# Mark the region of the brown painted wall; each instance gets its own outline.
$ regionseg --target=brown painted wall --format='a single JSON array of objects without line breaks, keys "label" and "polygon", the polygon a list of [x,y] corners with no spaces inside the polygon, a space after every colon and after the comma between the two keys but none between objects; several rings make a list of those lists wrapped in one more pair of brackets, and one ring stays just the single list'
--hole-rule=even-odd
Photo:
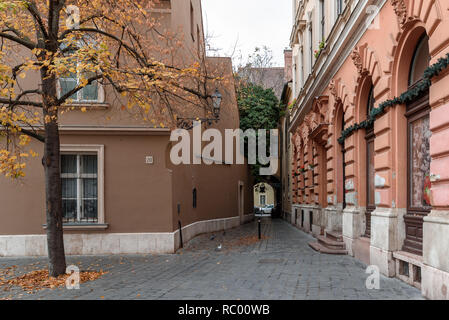
[{"label": "brown painted wall", "polygon": [[[170,232],[171,219],[170,182],[171,178],[168,170],[165,166],[165,148],[168,142],[168,136],[128,135],[68,135],[61,138],[61,144],[100,144],[105,146],[105,222],[110,225],[106,232],[122,233],[135,232]],[[45,223],[44,190],[43,170],[39,159],[34,159],[27,168],[27,175],[21,185],[2,178],[0,185],[0,201],[2,205],[0,212],[0,234],[37,234],[45,232],[41,226]],[[145,164],[146,155],[153,155],[155,163],[151,165]],[[37,145],[37,150],[41,150],[43,146]]]},{"label": "brown painted wall", "polygon": [[[135,119],[125,111],[121,111],[121,104],[111,93],[105,92],[106,104],[93,107],[84,113],[78,110],[68,112],[61,116],[61,144],[72,144],[105,145],[104,189],[105,195],[105,221],[109,226],[106,230],[94,232],[117,233],[154,232],[172,232],[178,228],[177,204],[181,202],[181,220],[183,226],[198,221],[238,216],[238,182],[243,181],[245,190],[245,214],[252,213],[252,182],[246,165],[180,166],[175,168],[169,161],[169,132],[162,133],[149,132],[148,123]],[[12,182],[4,177],[0,177],[0,235],[43,234],[45,221],[44,184],[43,170],[40,159],[43,153],[43,146],[34,141],[31,148],[39,153],[39,157],[31,160],[28,164],[25,178],[19,182]],[[230,59],[211,58],[207,60],[210,70],[227,79],[220,84],[215,84],[220,90],[223,96],[221,119],[214,127],[224,132],[225,128],[239,128],[239,119]],[[172,1],[171,18],[171,26],[175,31],[180,26],[185,29],[186,50],[197,47],[190,36],[190,2],[182,0]],[[195,10],[195,27],[199,26],[203,43],[201,4],[199,0],[193,0],[192,4]],[[198,209],[192,209],[192,191],[195,186],[198,191]],[[154,165],[145,164],[145,156],[154,156]],[[24,80],[32,88],[33,77],[29,76]],[[187,51],[183,54],[188,60],[189,56]]]},{"label": "brown painted wall", "polygon": [[[253,212],[252,180],[247,165],[203,165],[183,165],[177,166],[169,165],[173,172],[173,211],[174,215],[173,224],[174,229],[178,229],[178,220],[181,220],[182,226],[198,221],[238,216],[238,185],[239,181],[243,182],[245,195],[244,202],[244,214],[249,214]],[[239,116],[234,87],[234,80],[232,76],[232,63],[230,58],[207,58],[209,70],[216,70],[225,75],[225,80],[216,84],[223,96],[221,108],[220,121],[208,128],[214,128],[220,130],[224,139],[224,129],[239,129]],[[193,197],[192,193],[194,188],[197,188],[197,208],[193,209]],[[177,214],[177,203],[181,203],[181,215]],[[203,125],[203,133],[207,128]],[[223,159],[225,153],[223,149]]]}]

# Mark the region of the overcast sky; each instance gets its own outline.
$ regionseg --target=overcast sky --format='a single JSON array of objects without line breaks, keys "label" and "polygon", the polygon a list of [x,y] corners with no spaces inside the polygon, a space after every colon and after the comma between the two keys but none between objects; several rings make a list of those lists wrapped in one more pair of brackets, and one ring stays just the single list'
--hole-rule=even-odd
[{"label": "overcast sky", "polygon": [[261,47],[265,45],[272,49],[276,66],[283,66],[283,50],[289,46],[289,41],[292,25],[292,0],[202,0],[205,34],[213,36],[211,41],[214,48],[220,49],[220,55],[228,56],[232,54],[235,45],[237,42],[237,51],[234,55],[234,60],[238,60],[239,52],[245,57],[252,52],[256,46]]}]

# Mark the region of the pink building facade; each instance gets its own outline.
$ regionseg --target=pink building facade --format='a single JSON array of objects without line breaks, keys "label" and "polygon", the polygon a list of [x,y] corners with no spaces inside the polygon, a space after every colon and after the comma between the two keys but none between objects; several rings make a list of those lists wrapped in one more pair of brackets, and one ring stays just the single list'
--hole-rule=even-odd
[{"label": "pink building facade", "polygon": [[449,299],[449,95],[449,32],[449,0],[348,1],[336,6],[321,5],[321,1],[294,1],[295,17],[292,41],[294,60],[293,72],[294,80],[290,116],[291,166],[289,172],[291,183],[291,208],[287,216],[292,223],[316,236],[319,241],[310,245],[323,253],[347,253],[369,265],[376,265],[383,275],[397,277],[421,289],[424,296],[433,299]]}]

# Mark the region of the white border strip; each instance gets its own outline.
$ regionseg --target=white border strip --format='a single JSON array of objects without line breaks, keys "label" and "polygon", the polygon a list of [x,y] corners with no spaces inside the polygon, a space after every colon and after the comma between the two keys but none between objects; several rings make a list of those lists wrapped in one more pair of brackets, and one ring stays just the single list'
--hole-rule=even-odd
[{"label": "white border strip", "polygon": [[[96,255],[119,254],[148,254],[152,253],[161,254],[170,254],[175,252],[179,247],[179,229],[173,232],[149,233],[95,233],[65,234],[64,239],[65,251],[67,255]],[[46,239],[46,234],[42,235],[4,235],[0,236],[0,257],[39,256],[46,256],[48,253]],[[182,228],[183,238],[184,244],[199,234],[220,231],[240,226],[240,217],[236,216],[228,218],[198,221],[188,225]],[[252,220],[254,216],[253,214],[243,216],[245,222]]]}]

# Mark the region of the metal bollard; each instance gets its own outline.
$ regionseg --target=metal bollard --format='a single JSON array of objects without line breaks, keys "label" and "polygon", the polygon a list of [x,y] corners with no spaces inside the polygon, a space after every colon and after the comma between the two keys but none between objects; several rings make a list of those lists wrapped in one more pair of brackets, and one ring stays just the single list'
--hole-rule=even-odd
[{"label": "metal bollard", "polygon": [[179,231],[180,239],[180,248],[183,248],[183,243],[182,230],[181,221],[178,220]]},{"label": "metal bollard", "polygon": [[260,241],[261,238],[261,220],[259,217],[258,222],[258,237]]}]

